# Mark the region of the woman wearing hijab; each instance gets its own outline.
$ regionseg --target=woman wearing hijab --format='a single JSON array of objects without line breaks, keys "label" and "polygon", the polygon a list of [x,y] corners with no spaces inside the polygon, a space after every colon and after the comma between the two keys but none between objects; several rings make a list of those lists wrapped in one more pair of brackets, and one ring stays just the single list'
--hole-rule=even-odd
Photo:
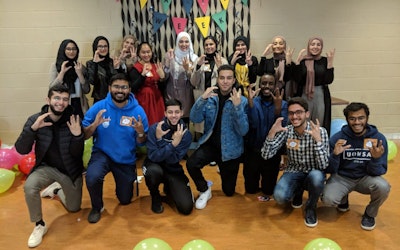
[{"label": "woman wearing hijab", "polygon": [[299,84],[298,94],[302,96],[305,100],[307,100],[310,113],[310,119],[315,122],[317,118],[320,123],[328,132],[330,135],[331,111],[331,97],[328,85],[333,82],[334,77],[333,58],[334,60],[335,48],[326,53],[326,57],[322,56],[323,42],[322,38],[316,37],[311,37],[308,42],[307,49],[300,50],[296,63],[295,71],[294,73],[296,82]]},{"label": "woman wearing hijab", "polygon": [[[94,99],[94,103],[105,98],[108,92],[108,86],[111,76],[119,72],[114,68],[114,64],[112,57],[110,59],[109,48],[109,41],[103,36],[97,36],[92,45],[93,55],[93,59],[87,62],[88,73],[89,77],[88,80],[90,84],[94,86],[92,96]],[[115,66],[117,66],[115,67],[119,68],[119,64]]]},{"label": "woman wearing hijab", "polygon": [[139,61],[134,64],[132,69],[129,73],[129,77],[132,83],[132,91],[135,95],[136,98],[145,111],[147,116],[149,125],[153,124],[160,121],[165,117],[164,113],[165,109],[164,104],[164,99],[160,87],[163,88],[165,78],[165,74],[161,62],[155,63],[154,64],[152,48],[148,42],[143,42],[137,47]]},{"label": "woman wearing hijab", "polygon": [[189,121],[190,110],[194,102],[193,88],[190,81],[194,66],[198,58],[198,57],[194,52],[192,42],[189,34],[185,32],[180,32],[177,37],[176,42],[175,49],[171,49],[166,53],[165,60],[165,70],[167,81],[165,96],[166,100],[175,98],[182,103],[184,113],[182,118],[187,125]]},{"label": "woman wearing hijab", "polygon": [[[294,50],[287,47],[286,39],[282,36],[276,36],[272,39],[272,43],[268,44],[263,53],[261,57],[260,63],[257,70],[257,75],[262,76],[265,74],[271,74],[275,76],[276,85],[280,90],[285,89],[285,95],[291,98],[294,94],[292,89],[289,88],[292,86],[286,86],[289,81],[292,80],[292,72],[295,65],[292,61],[292,55]],[[272,57],[267,59],[267,56],[270,56],[272,53]]]},{"label": "woman wearing hijab", "polygon": [[56,62],[51,65],[50,72],[50,87],[51,87],[57,84],[61,84],[65,85],[69,88],[70,96],[70,104],[74,108],[73,115],[79,115],[82,119],[89,107],[88,101],[85,95],[90,92],[90,86],[87,80],[87,71],[85,67],[78,61],[79,55],[79,48],[76,43],[76,42],[70,39],[65,39],[60,44],[56,60]]},{"label": "woman wearing hijab", "polygon": [[243,94],[247,97],[248,93],[247,91],[248,87],[251,83],[255,83],[257,79],[257,75],[258,61],[256,57],[251,54],[249,47],[249,42],[248,38],[243,36],[239,36],[234,40],[233,47],[236,51],[228,57],[229,64],[234,66],[235,70],[235,77],[238,84],[241,89]]}]

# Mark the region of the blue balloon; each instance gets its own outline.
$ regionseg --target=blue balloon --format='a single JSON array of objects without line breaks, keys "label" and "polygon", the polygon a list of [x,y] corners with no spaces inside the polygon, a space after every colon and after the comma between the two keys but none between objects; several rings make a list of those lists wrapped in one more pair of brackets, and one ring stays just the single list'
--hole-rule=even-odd
[{"label": "blue balloon", "polygon": [[340,119],[335,119],[331,121],[331,130],[330,132],[331,136],[332,136],[338,132],[341,131],[342,126],[347,125],[347,124],[346,120]]}]

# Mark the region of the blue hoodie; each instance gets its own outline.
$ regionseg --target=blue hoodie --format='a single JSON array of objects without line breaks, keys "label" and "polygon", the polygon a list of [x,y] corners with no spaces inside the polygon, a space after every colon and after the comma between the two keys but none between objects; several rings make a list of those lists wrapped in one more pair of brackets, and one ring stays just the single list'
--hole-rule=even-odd
[{"label": "blue hoodie", "polygon": [[116,163],[128,165],[133,165],[136,161],[136,143],[137,134],[135,130],[132,126],[120,125],[123,117],[128,118],[135,117],[138,121],[138,116],[140,116],[142,120],[144,130],[147,134],[148,128],[148,121],[144,109],[140,106],[132,93],[130,93],[127,105],[121,108],[117,107],[112,100],[111,94],[109,92],[105,99],[97,102],[88,110],[82,122],[83,127],[87,127],[94,122],[97,114],[101,109],[106,109],[106,113],[103,113],[103,117],[110,118],[110,122],[105,122],[97,127],[93,135],[93,147],[92,151],[100,150],[111,158]]},{"label": "blue hoodie", "polygon": [[[327,168],[327,172],[334,173],[338,173],[339,175],[353,179],[361,178],[368,175],[371,176],[379,176],[385,174],[387,171],[387,142],[385,137],[379,132],[375,126],[367,124],[367,130],[365,134],[361,136],[356,136],[352,131],[348,125],[343,126],[341,130],[330,138],[330,146],[331,152],[329,160],[329,167]],[[381,140],[385,149],[384,155],[377,159],[372,158],[369,149],[363,146],[367,145],[370,139],[379,141]],[[340,139],[348,140],[345,145],[351,145],[351,147],[338,155],[334,155],[333,152],[335,144]]]}]

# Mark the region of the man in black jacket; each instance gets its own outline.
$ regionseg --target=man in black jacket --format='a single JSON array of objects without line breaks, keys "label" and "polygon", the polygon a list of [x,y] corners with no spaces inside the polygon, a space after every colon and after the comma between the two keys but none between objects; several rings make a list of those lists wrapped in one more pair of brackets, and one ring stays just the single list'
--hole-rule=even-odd
[{"label": "man in black jacket", "polygon": [[29,117],[20,135],[15,144],[16,150],[21,154],[26,154],[30,152],[34,144],[35,146],[35,152],[36,162],[28,176],[24,186],[25,198],[32,222],[36,223],[33,231],[29,238],[28,243],[28,247],[37,247],[41,242],[43,236],[47,233],[47,228],[42,217],[42,212],[40,192],[43,188],[49,186],[46,191],[50,197],[57,195],[65,207],[70,212],[76,212],[80,210],[82,195],[82,177],[83,165],[82,158],[84,146],[84,135],[80,123],[79,116],[74,116],[72,112],[72,108],[69,104],[69,91],[67,87],[60,85],[55,85],[48,90],[47,105],[43,106],[40,112]]}]

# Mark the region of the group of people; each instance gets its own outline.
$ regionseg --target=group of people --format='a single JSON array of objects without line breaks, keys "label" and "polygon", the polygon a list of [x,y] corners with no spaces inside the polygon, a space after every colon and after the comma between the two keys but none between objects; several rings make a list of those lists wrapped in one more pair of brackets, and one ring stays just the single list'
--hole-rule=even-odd
[{"label": "group of people", "polygon": [[[292,203],[292,207],[302,207],[304,190],[310,194],[305,204],[304,222],[309,227],[315,227],[318,223],[316,211],[318,199],[343,211],[349,210],[348,194],[353,191],[371,195],[371,199],[362,218],[361,227],[367,230],[373,230],[379,208],[388,197],[390,186],[381,176],[387,172],[387,145],[385,137],[372,125],[368,124],[369,110],[364,103],[352,103],[343,110],[348,123],[339,133],[329,137],[329,126],[325,125],[330,104],[325,104],[329,91],[327,85],[333,82],[333,64],[334,50],[327,53],[327,57],[321,56],[323,43],[321,38],[310,38],[307,49],[301,51],[296,62],[292,62],[293,49],[287,48],[285,39],[278,35],[266,48],[259,64],[249,49],[249,40],[245,37],[237,37],[234,42],[234,52],[226,60],[217,51],[218,42],[212,35],[204,39],[204,55],[195,55],[189,33],[180,32],[176,40],[176,48],[168,51],[161,62],[154,62],[152,46],[146,42],[138,44],[133,36],[125,36],[120,52],[112,59],[109,54],[109,41],[101,35],[93,41],[93,59],[87,62],[86,67],[78,61],[79,49],[73,39],[61,42],[56,61],[51,70],[51,80],[46,103],[40,112],[29,117],[15,145],[18,152],[25,155],[35,146],[36,163],[27,178],[24,188],[30,219],[36,225],[28,241],[29,248],[38,246],[48,229],[43,219],[40,197],[57,197],[69,212],[80,211],[84,169],[82,159],[85,139],[93,137],[93,146],[85,177],[92,207],[88,217],[89,223],[98,223],[104,210],[103,185],[105,176],[111,171],[114,177],[116,195],[121,205],[129,205],[133,196],[133,184],[137,179],[136,146],[147,145],[147,154],[142,167],[144,177],[151,196],[151,211],[162,214],[164,198],[159,189],[162,182],[166,196],[171,198],[179,213],[189,215],[194,208],[203,210],[212,196],[212,182],[204,178],[202,169],[212,161],[218,163],[223,193],[227,196],[234,196],[240,164],[242,162],[246,193],[262,192],[261,201],[275,200],[278,204]],[[194,137],[189,130],[191,121],[195,124],[195,130],[199,135],[196,149],[188,157],[188,151]],[[199,193],[195,200],[188,179],[181,163],[185,158],[187,171]],[[284,153],[288,159],[283,175],[277,183],[281,160]],[[89,108],[86,96],[91,86],[94,104]],[[257,88],[257,75],[261,77]]]}]

